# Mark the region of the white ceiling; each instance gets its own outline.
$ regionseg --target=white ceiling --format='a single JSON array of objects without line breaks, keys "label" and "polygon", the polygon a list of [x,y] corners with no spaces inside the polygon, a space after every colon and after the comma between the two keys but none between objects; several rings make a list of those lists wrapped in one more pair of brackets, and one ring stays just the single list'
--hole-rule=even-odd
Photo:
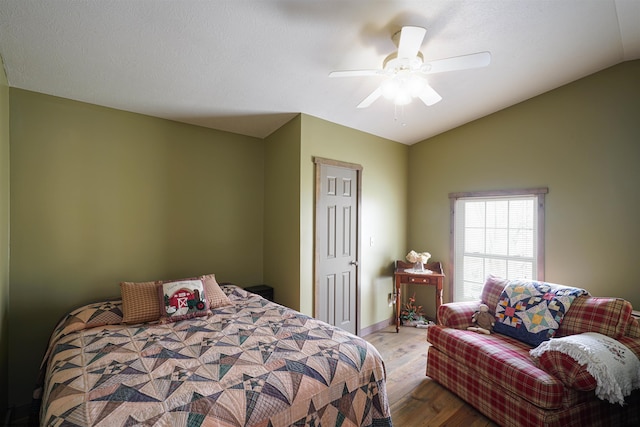
[{"label": "white ceiling", "polygon": [[[414,143],[522,101],[625,60],[640,59],[640,0],[437,0],[409,1],[227,0],[219,1],[173,0],[1,0],[0,5],[0,49],[9,83],[13,87],[257,137],[265,137],[300,112],[406,144]],[[429,82],[444,99],[430,108],[417,101],[398,109],[382,97],[367,109],[356,109],[356,105],[378,86],[380,77],[328,79],[329,71],[381,67],[383,59],[396,49],[390,36],[406,24],[428,28],[421,50],[426,61],[488,50],[493,55],[490,67],[430,75]]]}]

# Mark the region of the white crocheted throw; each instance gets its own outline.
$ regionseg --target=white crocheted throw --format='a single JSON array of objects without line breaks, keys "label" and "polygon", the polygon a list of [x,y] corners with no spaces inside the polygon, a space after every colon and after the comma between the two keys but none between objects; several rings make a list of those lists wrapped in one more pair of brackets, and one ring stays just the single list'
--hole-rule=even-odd
[{"label": "white crocheted throw", "polygon": [[640,388],[640,360],[630,349],[616,340],[598,333],[589,332],[581,334],[572,335],[560,338],[551,338],[530,351],[531,356],[540,357],[545,351],[558,351],[568,355],[574,359],[580,364],[586,365],[587,371],[593,376],[597,383],[596,394],[598,398],[623,405],[625,396],[631,395],[632,390]]}]

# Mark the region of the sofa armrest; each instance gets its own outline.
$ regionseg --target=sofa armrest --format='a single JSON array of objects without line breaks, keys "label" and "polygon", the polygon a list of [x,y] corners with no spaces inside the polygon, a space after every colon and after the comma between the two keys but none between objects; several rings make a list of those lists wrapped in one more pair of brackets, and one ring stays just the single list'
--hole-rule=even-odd
[{"label": "sofa armrest", "polygon": [[[595,390],[597,386],[596,380],[588,371],[585,365],[581,365],[572,357],[566,354],[556,350],[552,350],[545,352],[536,358],[536,362],[539,367],[560,380],[567,387],[582,391],[588,391]],[[640,358],[640,339],[626,336],[617,340],[622,344],[629,348],[636,356]]]},{"label": "sofa armrest", "polygon": [[564,353],[557,351],[547,351],[536,359],[536,363],[539,367],[558,379],[566,386],[581,391],[591,391],[596,389],[597,383],[594,377],[587,371],[586,366],[580,364],[570,356]]},{"label": "sofa armrest", "polygon": [[442,304],[438,309],[437,318],[440,325],[457,329],[465,329],[468,327],[474,326],[472,322],[472,315],[479,309],[480,301],[473,302],[459,302]]}]

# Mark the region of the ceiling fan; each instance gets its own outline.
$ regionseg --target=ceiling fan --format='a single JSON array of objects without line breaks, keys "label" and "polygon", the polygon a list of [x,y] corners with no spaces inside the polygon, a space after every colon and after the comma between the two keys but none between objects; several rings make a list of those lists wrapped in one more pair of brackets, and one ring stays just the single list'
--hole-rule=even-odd
[{"label": "ceiling fan", "polygon": [[426,28],[411,26],[405,26],[391,38],[399,37],[398,50],[385,58],[382,69],[336,71],[330,72],[329,77],[382,76],[386,78],[376,89],[359,104],[356,108],[365,108],[369,106],[381,96],[394,101],[395,105],[406,105],[414,98],[418,98],[429,107],[443,99],[428,83],[426,75],[443,72],[483,67],[489,65],[491,58],[490,52],[482,52],[432,61],[424,62],[424,57],[419,50],[426,33]]}]

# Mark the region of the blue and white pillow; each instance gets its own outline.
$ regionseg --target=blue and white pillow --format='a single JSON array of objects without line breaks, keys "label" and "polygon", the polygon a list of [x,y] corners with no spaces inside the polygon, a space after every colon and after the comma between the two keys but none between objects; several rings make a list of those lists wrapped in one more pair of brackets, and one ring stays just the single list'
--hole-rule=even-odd
[{"label": "blue and white pillow", "polygon": [[534,346],[553,337],[575,298],[581,295],[588,295],[588,292],[583,289],[568,287],[542,282],[522,280],[510,280],[506,284],[496,308],[496,323],[494,327],[494,331],[514,338]]}]

